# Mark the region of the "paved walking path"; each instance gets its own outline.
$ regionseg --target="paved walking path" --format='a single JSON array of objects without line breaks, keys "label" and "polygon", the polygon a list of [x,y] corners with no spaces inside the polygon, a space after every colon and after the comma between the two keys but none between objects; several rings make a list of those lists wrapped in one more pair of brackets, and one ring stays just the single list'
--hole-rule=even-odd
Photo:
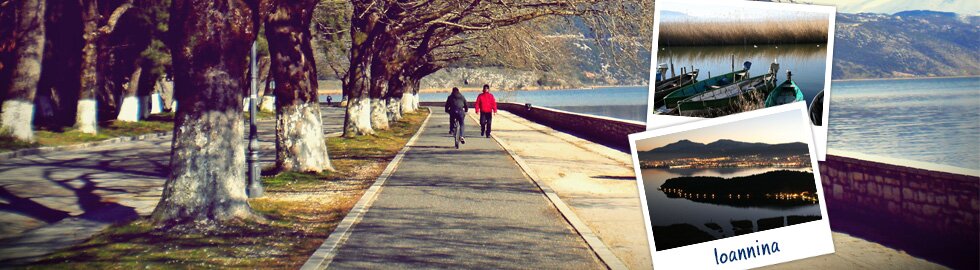
[{"label": "paved walking path", "polygon": [[[169,164],[172,136],[166,136],[140,141],[131,141],[82,149],[0,160],[0,262],[36,258],[82,241],[114,223],[131,220],[143,215],[148,215],[158,203]],[[271,120],[259,121],[261,166],[268,166],[274,163],[275,122]],[[342,129],[344,110],[340,108],[324,106],[322,112],[324,123],[324,132],[328,134],[338,132]]]},{"label": "paved walking path", "polygon": [[[620,259],[631,269],[649,269],[651,262],[634,174],[630,155],[550,128],[506,112],[500,112],[494,119],[495,135],[506,142],[519,156],[529,163],[536,174],[559,195]],[[834,232],[833,236],[836,249],[836,253],[765,267],[769,269],[943,269],[943,266],[911,256],[904,252],[842,233]]]},{"label": "paved walking path", "polygon": [[387,181],[371,208],[354,228],[346,242],[340,247],[329,268],[342,269],[400,269],[433,268],[522,269],[540,267],[563,269],[593,269],[604,268],[582,239],[568,224],[541,191],[527,178],[509,155],[492,139],[479,137],[479,126],[471,119],[467,119],[466,133],[468,138],[460,150],[452,148],[452,139],[448,134],[448,115],[437,108],[415,145],[409,150],[396,171]]}]

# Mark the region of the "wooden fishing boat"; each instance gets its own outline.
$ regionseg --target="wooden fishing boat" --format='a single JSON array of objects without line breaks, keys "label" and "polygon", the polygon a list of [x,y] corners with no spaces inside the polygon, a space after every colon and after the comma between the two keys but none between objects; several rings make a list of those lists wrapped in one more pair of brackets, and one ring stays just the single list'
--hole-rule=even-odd
[{"label": "wooden fishing boat", "polygon": [[755,77],[720,88],[707,91],[677,102],[678,113],[682,116],[696,116],[704,114],[706,111],[730,108],[751,94],[756,93],[765,96],[775,87],[775,73],[769,73]]},{"label": "wooden fishing boat", "polygon": [[728,85],[739,82],[748,77],[748,68],[744,69],[706,79],[689,85],[678,88],[671,93],[663,96],[662,101],[667,110],[673,109],[677,104],[678,101],[694,96],[709,90],[721,88]]},{"label": "wooden fishing boat", "polygon": [[659,107],[663,105],[663,97],[672,93],[680,88],[691,84],[697,82],[696,78],[698,77],[699,70],[695,69],[695,70],[664,80],[660,81],[655,84],[654,98],[655,98],[654,106]]},{"label": "wooden fishing boat", "polygon": [[787,71],[787,79],[772,91],[769,94],[765,102],[765,107],[771,107],[796,102],[802,101],[806,98],[801,90],[792,79],[792,73]]}]

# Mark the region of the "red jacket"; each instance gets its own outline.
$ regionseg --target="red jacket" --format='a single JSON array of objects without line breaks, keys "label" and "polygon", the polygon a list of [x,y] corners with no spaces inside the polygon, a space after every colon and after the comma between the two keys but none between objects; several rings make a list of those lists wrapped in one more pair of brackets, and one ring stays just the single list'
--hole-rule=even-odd
[{"label": "red jacket", "polygon": [[487,92],[488,93],[483,93],[479,94],[475,102],[475,107],[476,113],[485,112],[490,112],[497,113],[497,104],[494,97],[491,93]]}]

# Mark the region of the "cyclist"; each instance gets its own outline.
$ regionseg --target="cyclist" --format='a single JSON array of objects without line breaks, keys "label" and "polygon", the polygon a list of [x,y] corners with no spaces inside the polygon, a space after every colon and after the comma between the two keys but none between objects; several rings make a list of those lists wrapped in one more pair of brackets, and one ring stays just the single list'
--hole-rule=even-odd
[{"label": "cyclist", "polygon": [[460,92],[458,88],[454,87],[451,93],[445,103],[445,110],[450,116],[450,133],[455,132],[452,129],[452,123],[456,122],[459,129],[460,139],[460,143],[465,143],[463,136],[465,129],[464,121],[465,115],[468,111],[468,107],[466,99]]}]

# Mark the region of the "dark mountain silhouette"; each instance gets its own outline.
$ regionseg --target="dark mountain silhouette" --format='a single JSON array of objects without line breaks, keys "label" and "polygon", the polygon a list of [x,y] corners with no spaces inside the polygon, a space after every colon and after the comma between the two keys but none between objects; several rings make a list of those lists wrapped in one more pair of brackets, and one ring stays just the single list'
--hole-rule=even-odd
[{"label": "dark mountain silhouette", "polygon": [[638,159],[646,161],[659,161],[683,158],[690,158],[697,157],[701,158],[724,157],[732,157],[756,155],[778,157],[808,154],[808,148],[807,144],[798,142],[794,143],[774,144],[741,142],[727,139],[723,139],[708,144],[698,143],[687,140],[682,140],[657,148],[642,152],[638,152]]}]

